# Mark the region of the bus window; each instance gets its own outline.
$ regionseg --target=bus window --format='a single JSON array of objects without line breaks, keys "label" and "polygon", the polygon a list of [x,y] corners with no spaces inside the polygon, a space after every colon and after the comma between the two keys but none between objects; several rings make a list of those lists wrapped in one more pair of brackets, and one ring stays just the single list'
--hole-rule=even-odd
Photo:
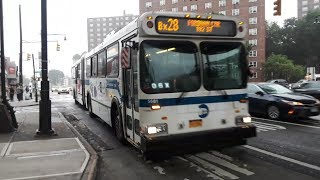
[{"label": "bus window", "polygon": [[243,45],[240,43],[221,43],[205,42],[200,43],[201,52],[203,57],[204,71],[204,86],[207,90],[226,89],[234,89],[241,88],[245,87],[246,81],[247,72],[245,52]]},{"label": "bus window", "polygon": [[91,58],[92,70],[91,68],[92,72],[91,75],[94,77],[98,76],[97,75],[97,56],[96,55]]},{"label": "bus window", "polygon": [[98,76],[101,77],[105,77],[106,73],[106,51],[103,51],[99,53],[98,56]]},{"label": "bus window", "polygon": [[117,77],[119,72],[119,57],[118,44],[115,44],[107,49],[107,77]]},{"label": "bus window", "polygon": [[87,59],[86,62],[86,77],[90,77],[91,75],[91,59]]}]

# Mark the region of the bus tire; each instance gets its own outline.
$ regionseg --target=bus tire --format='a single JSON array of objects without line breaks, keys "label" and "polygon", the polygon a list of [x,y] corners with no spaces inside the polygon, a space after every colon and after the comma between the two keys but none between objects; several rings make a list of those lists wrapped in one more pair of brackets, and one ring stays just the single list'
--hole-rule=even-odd
[{"label": "bus tire", "polygon": [[112,107],[111,113],[112,119],[112,123],[114,128],[113,128],[117,139],[122,143],[125,144],[125,140],[123,126],[121,114],[119,109],[117,105],[113,104]]},{"label": "bus tire", "polygon": [[79,103],[76,98],[75,91],[73,94],[74,101],[75,99],[75,104],[78,105]]},{"label": "bus tire", "polygon": [[89,114],[89,116],[93,118],[94,116],[95,118],[95,116],[92,109],[91,96],[88,95],[87,103]]}]

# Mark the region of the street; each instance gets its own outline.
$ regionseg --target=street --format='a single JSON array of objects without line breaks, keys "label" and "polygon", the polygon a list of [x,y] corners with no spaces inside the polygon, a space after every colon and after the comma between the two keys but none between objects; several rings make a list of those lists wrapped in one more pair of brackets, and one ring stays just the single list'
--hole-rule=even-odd
[{"label": "street", "polygon": [[[136,149],[131,146],[126,146],[119,143],[113,133],[111,128],[97,118],[90,118],[87,111],[75,104],[70,94],[63,94],[59,95],[55,92],[51,93],[52,107],[52,111],[60,111],[66,118],[81,134],[91,145],[97,152],[99,156],[97,179],[108,179],[112,180],[121,179],[170,179],[175,180],[179,179],[183,180],[202,179],[281,179],[306,180],[319,179],[320,175],[320,143],[318,140],[320,133],[320,118],[316,117],[308,120],[302,120],[298,123],[292,121],[288,122],[273,121],[259,118],[255,119],[254,124],[257,126],[258,136],[248,140],[248,145],[224,149],[220,152],[216,151],[212,151],[173,157],[163,160],[155,161],[145,161],[140,153]],[[33,106],[26,109],[31,111],[39,106]],[[19,113],[19,108],[17,108],[17,113]]]}]

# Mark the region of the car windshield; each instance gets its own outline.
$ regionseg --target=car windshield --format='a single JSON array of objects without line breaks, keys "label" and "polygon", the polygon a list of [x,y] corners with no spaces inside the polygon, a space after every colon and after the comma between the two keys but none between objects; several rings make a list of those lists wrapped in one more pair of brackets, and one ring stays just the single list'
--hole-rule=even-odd
[{"label": "car windshield", "polygon": [[268,94],[277,94],[290,93],[293,92],[289,89],[283,86],[276,84],[259,84],[258,86],[264,91]]},{"label": "car windshield", "polygon": [[310,88],[316,88],[320,89],[320,83],[303,83],[305,84],[301,84],[301,88],[309,89]]},{"label": "car windshield", "polygon": [[200,78],[200,74],[199,63],[197,57],[197,48],[195,44],[187,41],[144,41],[141,46],[140,63],[140,72],[141,70],[140,78],[141,88],[144,92],[149,94],[158,93],[186,92],[191,91],[195,91],[199,89],[201,84]]},{"label": "car windshield", "polygon": [[203,57],[204,70],[203,72],[204,82],[204,86],[207,90],[228,89],[235,89],[244,88],[247,80],[247,67],[245,53],[245,49],[241,43],[230,43],[202,42],[200,45],[201,52]]}]

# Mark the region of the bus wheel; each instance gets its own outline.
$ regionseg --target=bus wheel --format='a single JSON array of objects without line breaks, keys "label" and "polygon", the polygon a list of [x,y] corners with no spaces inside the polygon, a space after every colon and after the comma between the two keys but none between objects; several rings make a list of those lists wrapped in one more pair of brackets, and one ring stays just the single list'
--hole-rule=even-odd
[{"label": "bus wheel", "polygon": [[90,118],[91,117],[95,117],[95,116],[92,109],[91,98],[89,95],[88,97],[87,104]]},{"label": "bus wheel", "polygon": [[114,127],[115,133],[115,134],[117,138],[121,143],[125,143],[125,139],[124,134],[122,123],[121,115],[118,108],[116,107],[118,106],[113,106],[112,111],[112,119]]},{"label": "bus wheel", "polygon": [[76,103],[78,106],[79,103],[76,98],[75,92],[74,91],[73,96],[75,101],[75,105]]}]

